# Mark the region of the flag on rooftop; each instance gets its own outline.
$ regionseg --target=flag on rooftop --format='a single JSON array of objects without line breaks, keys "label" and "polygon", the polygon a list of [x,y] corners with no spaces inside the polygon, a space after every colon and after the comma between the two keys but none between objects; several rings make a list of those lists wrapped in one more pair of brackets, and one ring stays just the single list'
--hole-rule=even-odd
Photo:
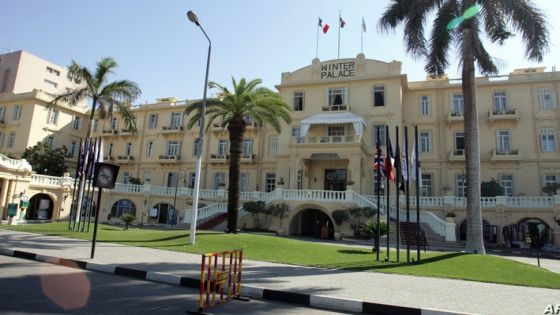
[{"label": "flag on rooftop", "polygon": [[323,26],[323,21],[319,16],[318,25],[321,29],[322,29],[323,33],[327,33],[330,27],[326,22]]}]

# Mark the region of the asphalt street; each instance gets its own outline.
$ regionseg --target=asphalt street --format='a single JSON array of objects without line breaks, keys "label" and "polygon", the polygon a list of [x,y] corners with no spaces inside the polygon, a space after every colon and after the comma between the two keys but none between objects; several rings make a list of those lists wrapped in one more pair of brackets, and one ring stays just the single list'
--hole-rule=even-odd
[{"label": "asphalt street", "polygon": [[[198,291],[193,289],[132,279],[126,277],[82,270],[22,259],[0,256],[0,314],[58,314],[62,313],[83,314],[184,314],[188,310],[196,311],[198,303]],[[285,303],[257,300],[245,301],[231,301],[213,307],[207,311],[214,314],[345,314],[316,309],[301,307]]]}]

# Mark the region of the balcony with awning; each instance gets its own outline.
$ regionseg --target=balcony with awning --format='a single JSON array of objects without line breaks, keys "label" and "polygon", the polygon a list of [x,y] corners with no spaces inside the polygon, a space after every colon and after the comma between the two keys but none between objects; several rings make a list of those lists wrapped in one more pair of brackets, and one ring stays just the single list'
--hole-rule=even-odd
[{"label": "balcony with awning", "polygon": [[[316,114],[302,120],[300,127],[300,134],[293,137],[292,144],[343,144],[361,144],[363,134],[365,127],[365,122],[363,118],[350,112],[345,112],[343,113]],[[342,125],[353,125],[354,134],[336,135],[308,136],[311,127],[317,125],[331,126]]]}]

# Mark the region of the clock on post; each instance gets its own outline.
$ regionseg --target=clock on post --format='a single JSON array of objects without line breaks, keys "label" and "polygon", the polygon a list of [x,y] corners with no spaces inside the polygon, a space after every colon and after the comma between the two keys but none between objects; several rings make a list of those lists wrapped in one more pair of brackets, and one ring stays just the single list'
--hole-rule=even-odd
[{"label": "clock on post", "polygon": [[95,164],[94,181],[94,187],[111,189],[114,188],[115,182],[118,175],[119,166],[111,164],[98,162]]}]

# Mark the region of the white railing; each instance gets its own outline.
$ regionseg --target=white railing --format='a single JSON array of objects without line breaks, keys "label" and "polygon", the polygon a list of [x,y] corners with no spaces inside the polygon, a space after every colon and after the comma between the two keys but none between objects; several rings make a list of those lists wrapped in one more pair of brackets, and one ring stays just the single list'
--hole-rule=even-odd
[{"label": "white railing", "polygon": [[37,186],[50,187],[57,187],[72,186],[74,182],[74,179],[70,177],[62,177],[43,175],[35,174],[31,174],[31,185]]},{"label": "white railing", "polygon": [[522,197],[506,197],[505,207],[514,208],[550,208],[554,206],[554,197],[550,196],[536,196],[532,197],[528,196],[524,196]]},{"label": "white railing", "polygon": [[[206,219],[215,215],[227,212],[227,203],[215,203],[202,208],[198,208],[197,222]],[[183,223],[190,224],[192,216],[192,208],[185,211],[185,215],[183,217]]]},{"label": "white railing", "polygon": [[4,167],[15,171],[16,170],[23,170],[31,172],[32,168],[30,164],[24,159],[12,159],[7,157],[7,156],[0,154],[0,165]]},{"label": "white railing", "polygon": [[361,136],[357,135],[344,135],[342,136],[331,136],[309,137],[292,137],[292,144],[328,144],[351,143],[361,143]]}]

